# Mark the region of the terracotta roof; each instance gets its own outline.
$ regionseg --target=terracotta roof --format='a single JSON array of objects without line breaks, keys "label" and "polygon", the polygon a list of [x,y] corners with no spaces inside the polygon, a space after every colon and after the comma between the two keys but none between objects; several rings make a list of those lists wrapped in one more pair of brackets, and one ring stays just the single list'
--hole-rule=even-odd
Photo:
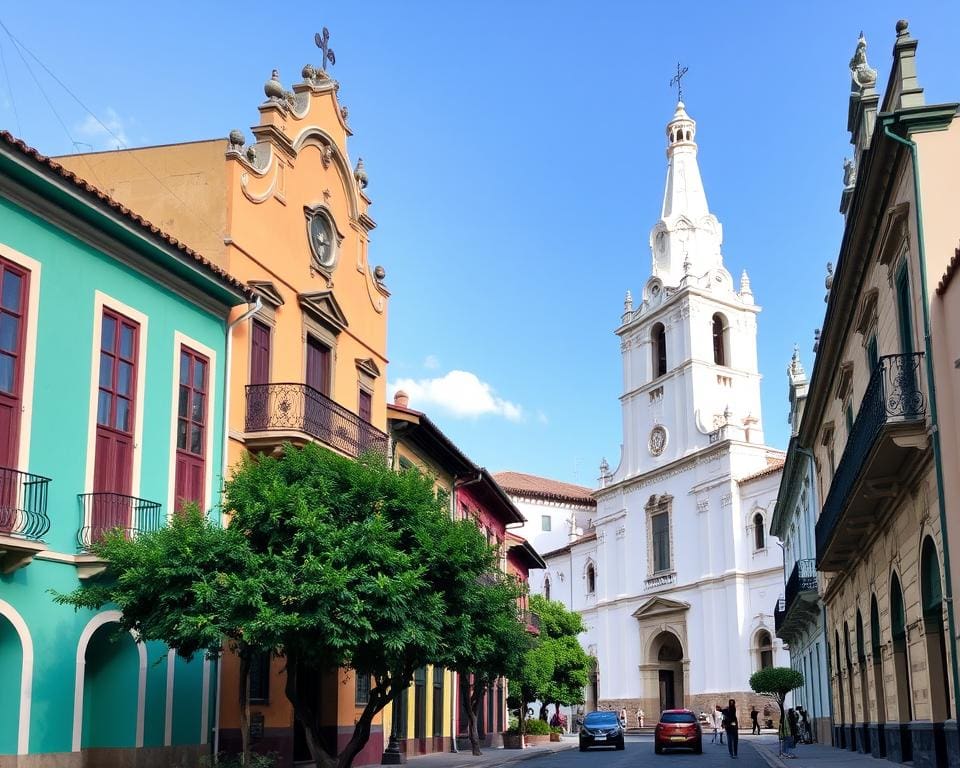
[{"label": "terracotta roof", "polygon": [[528,474],[510,471],[495,473],[494,478],[503,489],[512,494],[532,496],[538,498],[586,504],[595,506],[596,502],[591,495],[591,490],[585,487]]},{"label": "terracotta roof", "polygon": [[754,480],[781,471],[785,463],[785,459],[781,458],[777,458],[773,459],[768,459],[768,466],[765,468],[759,471],[738,479],[738,483],[742,483]]},{"label": "terracotta roof", "polygon": [[176,238],[168,234],[138,214],[112,198],[101,190],[50,158],[44,155],[7,131],[0,129],[0,139],[17,152],[37,165],[54,172],[83,192],[86,196],[107,206],[138,226],[165,247],[171,246],[180,251],[207,271],[222,284],[252,300],[253,294],[250,288],[217,265],[204,257]]},{"label": "terracotta roof", "polygon": [[955,251],[954,255],[951,259],[942,277],[936,290],[937,296],[942,296],[945,292],[952,280],[955,274],[960,268],[960,246]]}]

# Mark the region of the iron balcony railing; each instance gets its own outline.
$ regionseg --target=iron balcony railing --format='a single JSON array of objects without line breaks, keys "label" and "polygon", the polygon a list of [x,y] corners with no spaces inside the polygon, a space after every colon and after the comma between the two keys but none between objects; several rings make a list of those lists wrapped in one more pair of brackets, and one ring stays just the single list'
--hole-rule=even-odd
[{"label": "iron balcony railing", "polygon": [[167,519],[163,513],[161,504],[131,496],[108,492],[78,494],[80,505],[80,527],[78,533],[78,543],[81,551],[89,551],[92,544],[101,540],[108,532],[120,529],[127,537],[132,538],[140,534],[158,530],[166,525]]},{"label": "iron balcony railing", "polygon": [[776,601],[774,609],[774,615],[775,631],[779,632],[784,622],[786,611],[785,598],[781,597]]},{"label": "iron balcony railing", "polygon": [[300,383],[272,383],[268,384],[246,385],[246,432],[259,432],[277,430],[294,430],[307,434],[354,458],[369,451],[387,456],[387,435],[328,397],[308,385]]},{"label": "iron balcony railing", "polygon": [[45,477],[9,468],[0,468],[0,535],[13,536],[31,540],[40,540],[50,529],[50,521],[47,512],[47,492],[50,479]]},{"label": "iron balcony railing", "polygon": [[925,399],[921,386],[921,352],[882,356],[875,367],[835,474],[816,526],[816,539],[818,558],[822,556],[842,516],[851,491],[856,483],[864,462],[871,451],[881,430],[887,425],[925,419]]},{"label": "iron balcony railing", "polygon": [[800,594],[804,592],[817,591],[818,583],[815,558],[798,560],[795,564],[786,584],[785,595],[785,613],[790,611]]}]

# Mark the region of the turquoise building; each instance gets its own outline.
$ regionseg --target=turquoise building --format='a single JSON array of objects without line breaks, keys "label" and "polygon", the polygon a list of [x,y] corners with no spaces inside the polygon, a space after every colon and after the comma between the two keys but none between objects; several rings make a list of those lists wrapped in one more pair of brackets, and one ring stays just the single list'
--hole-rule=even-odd
[{"label": "turquoise building", "polygon": [[80,611],[54,604],[50,591],[69,592],[106,566],[87,550],[105,530],[121,526],[131,535],[163,525],[185,500],[196,500],[206,509],[217,508],[223,471],[225,372],[228,359],[227,326],[231,309],[251,300],[247,289],[234,278],[60,166],[4,132],[0,134],[0,677],[0,767],[189,765],[210,748],[215,715],[216,663],[199,657],[185,663],[160,643],[140,643],[131,635],[118,633],[116,610]]}]

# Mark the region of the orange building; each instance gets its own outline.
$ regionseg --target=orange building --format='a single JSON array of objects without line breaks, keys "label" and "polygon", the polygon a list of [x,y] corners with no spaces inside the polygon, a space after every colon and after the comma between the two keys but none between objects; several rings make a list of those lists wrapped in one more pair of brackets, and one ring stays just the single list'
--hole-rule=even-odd
[{"label": "orange building", "polygon": [[[387,291],[382,267],[373,267],[368,258],[369,235],[375,224],[368,214],[367,180],[362,161],[349,162],[347,110],[338,101],[339,84],[322,69],[306,65],[301,80],[288,90],[273,71],[249,146],[240,131],[231,131],[229,138],[58,158],[64,166],[87,178],[95,179],[108,193],[246,282],[260,297],[254,311],[234,313],[235,324],[227,354],[230,376],[228,462],[236,462],[245,451],[274,451],[284,442],[317,442],[350,457],[370,448],[386,454],[386,369]],[[283,659],[262,659],[255,666],[251,681],[254,749],[279,752],[283,766],[309,756],[284,692]],[[346,742],[362,707],[356,708],[351,672],[345,670],[317,684],[329,749]],[[233,750],[239,745],[236,658],[227,654],[222,665],[219,748]],[[383,748],[382,719],[378,718],[357,764],[378,762]]]}]

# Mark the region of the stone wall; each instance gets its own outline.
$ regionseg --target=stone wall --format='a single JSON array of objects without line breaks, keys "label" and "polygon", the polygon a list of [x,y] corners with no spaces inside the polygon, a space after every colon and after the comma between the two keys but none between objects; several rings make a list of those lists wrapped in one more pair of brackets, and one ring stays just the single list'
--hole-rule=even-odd
[{"label": "stone wall", "polygon": [[[685,697],[682,706],[697,713],[714,711],[717,704],[725,708],[730,698],[736,700],[740,730],[750,731],[751,727],[750,713],[751,707],[755,706],[760,714],[759,721],[763,728],[767,719],[772,720],[774,729],[779,726],[779,709],[775,701],[752,692],[733,692],[691,694]],[[606,699],[600,698],[599,708],[618,712],[622,707],[627,709],[627,727],[637,727],[636,714],[638,707],[643,708],[645,715],[644,726],[655,726],[660,714],[659,701],[635,698],[625,699]]]}]

